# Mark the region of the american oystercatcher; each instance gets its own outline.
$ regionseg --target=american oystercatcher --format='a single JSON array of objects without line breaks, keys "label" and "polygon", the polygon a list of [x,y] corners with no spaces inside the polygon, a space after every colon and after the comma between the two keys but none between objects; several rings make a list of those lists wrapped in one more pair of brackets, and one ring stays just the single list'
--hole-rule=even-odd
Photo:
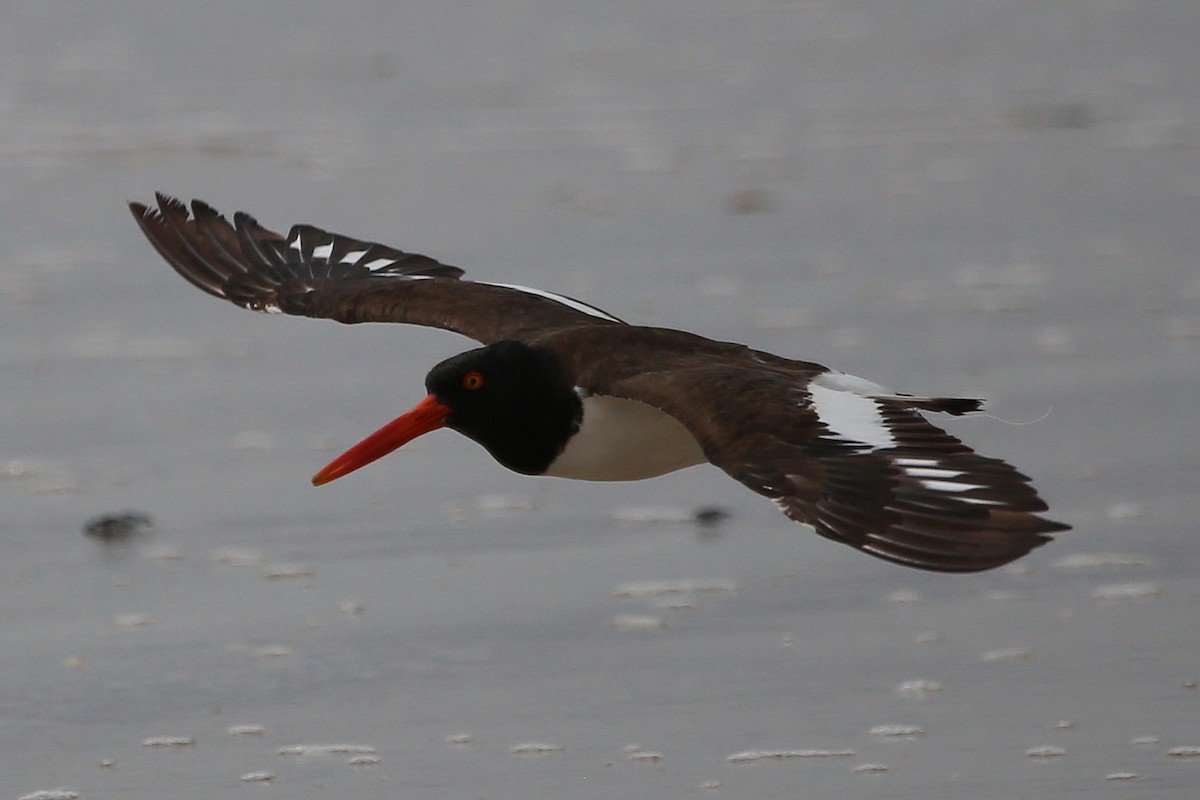
[{"label": "american oystercatcher", "polygon": [[1048,508],[1023,475],[1001,460],[982,456],[926,420],[921,411],[959,415],[981,409],[980,399],[910,396],[811,362],[797,361],[677,330],[633,325],[570,297],[513,285],[460,280],[464,271],[425,256],[299,224],[282,237],[240,211],[231,223],[199,199],[190,206],[158,193],[156,209],[131,202],[131,211],[153,246],[180,275],[207,293],[256,311],[333,319],[343,323],[382,322],[409,323],[452,330],[485,344],[435,365],[425,380],[428,397],[318,471],[312,483],[322,485],[376,460],[422,434],[446,426],[480,443],[500,464],[519,473],[607,481],[644,479],[709,461],[823,536],[904,566],[943,572],[982,571],[1011,562],[1069,526],[1037,516]]}]

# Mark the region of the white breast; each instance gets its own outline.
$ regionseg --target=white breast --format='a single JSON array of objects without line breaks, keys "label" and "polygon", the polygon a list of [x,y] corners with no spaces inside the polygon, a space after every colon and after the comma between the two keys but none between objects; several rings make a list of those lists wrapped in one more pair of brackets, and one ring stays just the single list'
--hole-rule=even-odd
[{"label": "white breast", "polygon": [[636,401],[599,395],[581,397],[584,409],[580,430],[568,441],[566,447],[545,474],[558,477],[600,481],[621,481],[645,479],[703,463],[707,461],[694,437],[673,417],[647,404]]}]

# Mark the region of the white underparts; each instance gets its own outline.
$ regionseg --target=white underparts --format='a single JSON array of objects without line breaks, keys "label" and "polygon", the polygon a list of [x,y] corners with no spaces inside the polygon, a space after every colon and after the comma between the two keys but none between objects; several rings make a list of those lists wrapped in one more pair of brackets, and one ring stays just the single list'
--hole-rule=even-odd
[{"label": "white underparts", "polygon": [[583,416],[580,428],[545,474],[552,476],[595,481],[628,481],[645,479],[703,463],[707,460],[694,437],[673,417],[645,403],[611,396],[591,395],[582,397]]}]

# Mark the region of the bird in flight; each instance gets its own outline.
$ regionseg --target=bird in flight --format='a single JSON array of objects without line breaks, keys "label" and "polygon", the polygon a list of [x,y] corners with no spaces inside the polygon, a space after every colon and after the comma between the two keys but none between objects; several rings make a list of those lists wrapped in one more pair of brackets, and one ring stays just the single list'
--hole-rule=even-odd
[{"label": "bird in flight", "polygon": [[519,473],[604,481],[640,480],[708,461],[826,538],[904,566],[942,572],[973,572],[994,568],[1022,556],[1068,526],[1038,515],[1048,509],[1027,478],[1004,461],[980,455],[924,418],[924,411],[959,415],[981,409],[981,400],[907,395],[835,370],[672,329],[628,324],[605,311],[565,296],[515,285],[463,280],[463,270],[421,255],[299,224],[285,236],[267,229],[242,211],[231,222],[201,200],[190,205],[158,193],[156,206],[129,204],[138,225],[157,251],[184,279],[210,294],[255,311],[332,319],[343,323],[392,322],[443,328],[471,337],[484,345],[445,360],[427,373],[425,399],[321,469],[312,480],[317,486],[342,477],[427,432],[446,426],[478,442],[502,465]]}]

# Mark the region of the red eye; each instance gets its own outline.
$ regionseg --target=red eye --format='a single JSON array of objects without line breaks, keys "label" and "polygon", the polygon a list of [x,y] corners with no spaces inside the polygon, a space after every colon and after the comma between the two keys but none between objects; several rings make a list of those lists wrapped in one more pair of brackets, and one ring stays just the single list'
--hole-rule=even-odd
[{"label": "red eye", "polygon": [[464,375],[462,381],[462,387],[467,390],[473,391],[481,389],[484,385],[484,377],[479,371],[471,371]]}]

